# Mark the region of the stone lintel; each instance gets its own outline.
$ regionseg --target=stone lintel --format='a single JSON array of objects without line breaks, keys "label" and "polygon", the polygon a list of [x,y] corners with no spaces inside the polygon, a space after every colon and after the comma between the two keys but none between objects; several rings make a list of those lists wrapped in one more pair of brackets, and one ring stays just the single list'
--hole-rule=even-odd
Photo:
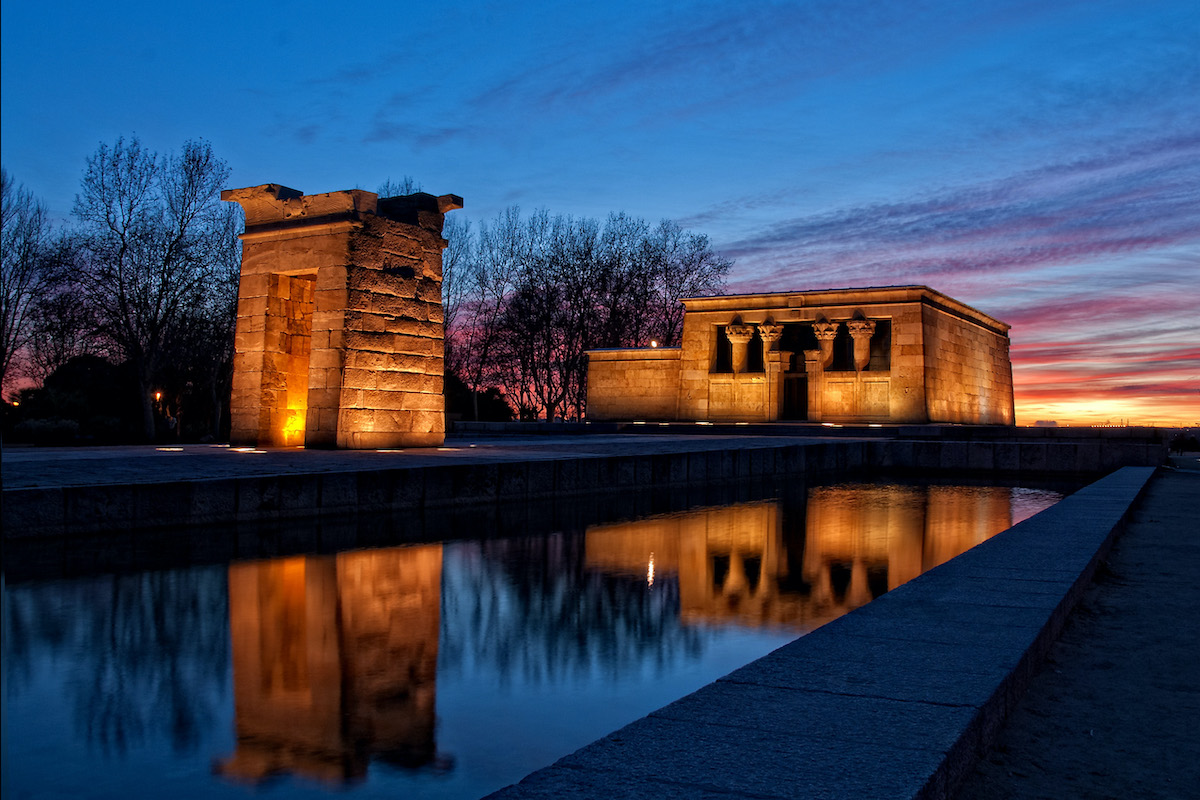
[{"label": "stone lintel", "polygon": [[363,222],[342,217],[333,217],[320,220],[308,220],[298,223],[288,222],[261,225],[238,236],[242,242],[260,242],[339,234],[363,227]]},{"label": "stone lintel", "polygon": [[296,190],[274,184],[266,185],[221,191],[221,200],[238,203],[245,212],[247,232],[262,225],[279,225],[283,223],[302,226],[313,221],[324,221],[331,218],[345,218],[358,219],[361,214],[377,214],[378,198],[374,193],[361,190],[346,190],[305,196]]},{"label": "stone lintel", "polygon": [[660,347],[656,348],[617,348],[599,349],[584,351],[590,362],[609,361],[677,360],[681,358],[682,348],[678,347]]},{"label": "stone lintel", "polygon": [[1011,326],[929,287],[921,285],[894,286],[832,289],[795,292],[782,292],[691,298],[681,299],[687,312],[720,311],[745,314],[749,310],[768,312],[791,309],[819,309],[831,317],[841,316],[832,312],[831,307],[847,307],[864,310],[878,306],[893,306],[907,304],[925,304],[1006,336]]}]

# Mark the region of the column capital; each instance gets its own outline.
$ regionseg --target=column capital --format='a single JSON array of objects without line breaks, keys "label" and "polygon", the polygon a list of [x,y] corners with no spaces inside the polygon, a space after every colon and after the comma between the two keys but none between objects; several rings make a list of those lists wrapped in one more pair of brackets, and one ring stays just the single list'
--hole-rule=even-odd
[{"label": "column capital", "polygon": [[831,341],[836,338],[838,327],[838,323],[834,322],[825,321],[823,322],[815,322],[813,328],[817,339],[823,341]]},{"label": "column capital", "polygon": [[764,323],[757,326],[761,337],[764,343],[772,344],[776,342],[781,338],[783,331],[783,325],[775,323]]},{"label": "column capital", "polygon": [[726,335],[732,344],[748,344],[752,338],[754,333],[754,326],[745,324],[740,325],[730,325],[726,326]]},{"label": "column capital", "polygon": [[875,321],[858,319],[849,321],[847,324],[853,340],[854,360],[856,371],[863,371],[869,365],[870,357],[870,340],[874,332],[876,325]]},{"label": "column capital", "polygon": [[870,338],[874,333],[877,323],[873,320],[860,320],[847,321],[847,326],[852,337],[856,339],[861,338]]}]

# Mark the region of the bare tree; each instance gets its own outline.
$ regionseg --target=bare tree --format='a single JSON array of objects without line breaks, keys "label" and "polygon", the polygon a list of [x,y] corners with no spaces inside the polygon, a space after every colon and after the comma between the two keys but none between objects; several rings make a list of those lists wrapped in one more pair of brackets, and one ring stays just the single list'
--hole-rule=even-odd
[{"label": "bare tree", "polygon": [[381,198],[386,198],[402,196],[413,194],[421,191],[421,186],[410,176],[405,175],[398,182],[389,177],[377,189],[376,194]]},{"label": "bare tree", "polygon": [[452,327],[447,327],[447,338],[452,340],[451,348],[456,355],[452,367],[473,394],[475,418],[478,419],[478,393],[484,386],[498,383],[498,366],[494,357],[499,344],[502,322],[508,298],[514,289],[517,276],[529,250],[521,221],[519,208],[514,206],[504,210],[490,223],[481,223],[475,242],[474,257],[466,262],[462,280],[464,300],[456,310],[456,318]]},{"label": "bare tree", "polygon": [[450,334],[455,329],[460,310],[468,298],[468,285],[471,279],[472,262],[475,257],[474,237],[469,220],[456,216],[448,216],[445,221],[442,234],[448,243],[442,257],[442,296],[444,328],[446,332],[445,343],[445,366],[457,375],[461,373],[462,352]]},{"label": "bare tree", "polygon": [[49,257],[50,281],[32,309],[32,334],[27,350],[28,355],[29,377],[41,382],[73,358],[84,355],[110,356],[104,341],[97,336],[97,323],[92,309],[84,300],[78,280],[80,258],[78,242],[70,231],[60,236],[51,248]]},{"label": "bare tree", "polygon": [[45,209],[25,187],[17,186],[6,170],[0,169],[0,257],[3,266],[0,275],[0,385],[7,386],[14,376],[11,370],[16,356],[30,341],[36,305],[50,284],[52,276],[48,255],[50,227]]},{"label": "bare tree", "polygon": [[[669,347],[680,341],[683,313],[679,298],[722,293],[731,262],[713,253],[707,238],[665,220],[653,228],[642,219],[616,212],[603,221],[537,212],[526,218],[514,206],[479,226],[477,236],[463,235],[461,251],[448,250],[447,263],[453,263],[453,285],[443,287],[447,311],[447,364],[474,393],[490,385],[502,386],[523,417],[580,418],[586,401],[587,349],[648,345],[651,339]],[[455,248],[456,233],[450,233],[451,249]]]},{"label": "bare tree", "polygon": [[677,223],[664,219],[648,236],[645,243],[646,261],[643,268],[651,277],[652,295],[648,316],[652,319],[659,343],[664,346],[675,346],[680,343],[684,313],[680,300],[684,298],[719,294],[724,291],[725,279],[733,263],[714,252],[706,235],[683,230]]},{"label": "bare tree", "polygon": [[171,340],[190,313],[203,306],[205,295],[211,290],[215,268],[230,246],[223,239],[231,234],[227,213],[219,203],[219,190],[230,172],[226,163],[215,156],[208,142],[187,141],[178,154],[159,157],[135,139],[102,146],[89,158],[74,211],[79,223],[84,262],[78,277],[84,298],[94,311],[99,330],[112,343],[114,351],[131,363],[139,381],[144,435],[153,440],[155,432],[153,389]]}]

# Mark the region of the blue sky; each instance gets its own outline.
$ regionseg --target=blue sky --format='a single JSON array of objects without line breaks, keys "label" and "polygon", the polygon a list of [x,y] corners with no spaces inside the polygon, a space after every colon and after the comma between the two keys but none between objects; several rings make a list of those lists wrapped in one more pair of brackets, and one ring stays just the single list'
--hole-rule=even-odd
[{"label": "blue sky", "polygon": [[409,174],[429,192],[462,194],[469,218],[488,218],[509,204],[598,217],[619,209],[653,220],[669,217],[710,235],[715,247],[736,260],[730,289],[746,291],[927,283],[1012,324],[1019,420],[1200,422],[1200,5],[1193,0],[990,2],[814,2],[394,3],[352,6],[297,2],[285,4],[5,3],[1,9],[0,90],[3,166],[61,216],[68,215],[85,159],[102,142],[136,133],[152,149],[172,150],[189,137],[206,137],[233,168],[232,187],[277,182],[308,192],[366,188]]}]

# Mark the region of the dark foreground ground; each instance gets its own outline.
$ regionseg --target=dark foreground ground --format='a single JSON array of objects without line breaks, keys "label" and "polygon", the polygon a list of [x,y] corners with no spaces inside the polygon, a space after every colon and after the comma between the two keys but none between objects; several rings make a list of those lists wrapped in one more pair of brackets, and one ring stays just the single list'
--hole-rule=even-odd
[{"label": "dark foreground ground", "polygon": [[1118,538],[1105,565],[1070,618],[1062,635],[989,754],[981,760],[958,794],[961,800],[998,800],[1005,798],[1200,798],[1200,458],[1192,454],[1173,459],[1178,470],[1155,476],[1128,529]]}]

